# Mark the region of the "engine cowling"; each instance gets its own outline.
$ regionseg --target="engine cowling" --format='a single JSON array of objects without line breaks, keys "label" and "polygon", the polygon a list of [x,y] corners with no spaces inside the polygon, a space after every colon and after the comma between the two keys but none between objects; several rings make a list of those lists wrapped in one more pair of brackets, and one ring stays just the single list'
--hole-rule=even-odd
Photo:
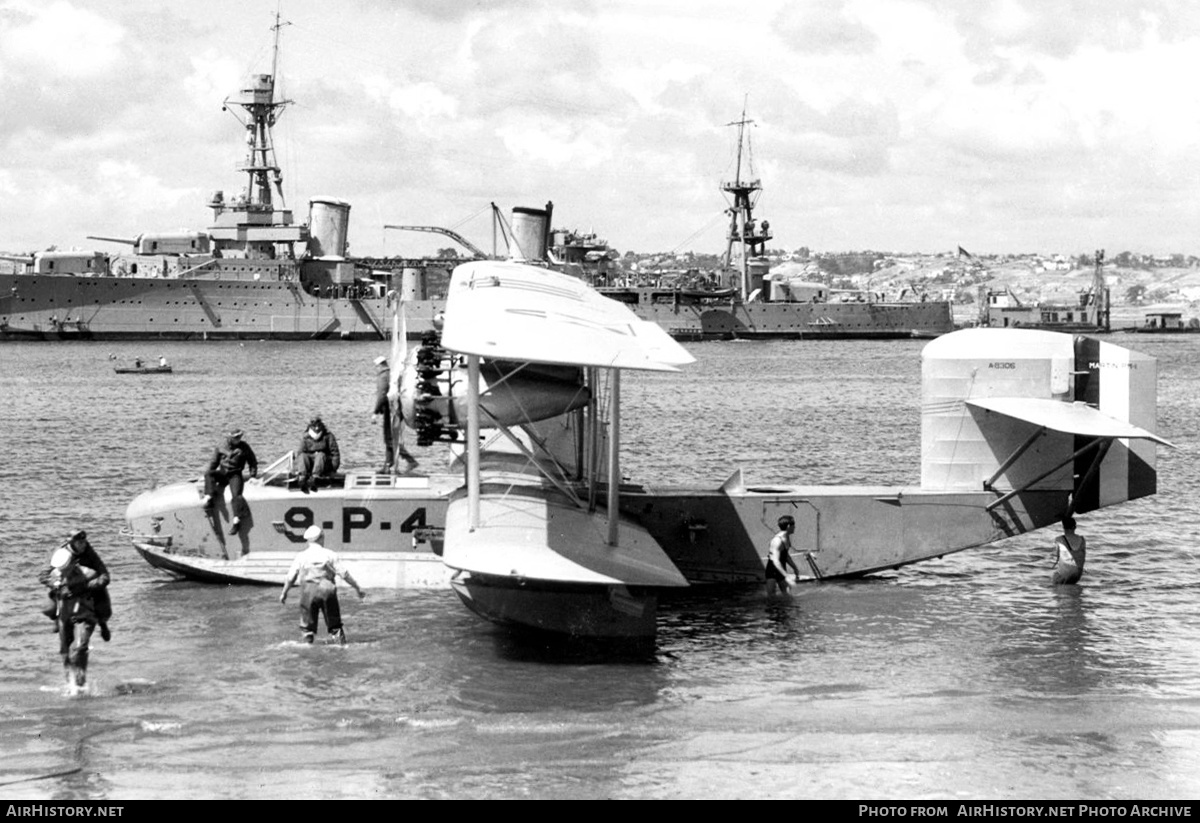
[{"label": "engine cowling", "polygon": [[[584,384],[582,369],[577,367],[495,360],[486,360],[481,364],[479,392],[483,427],[495,424],[509,426],[549,419],[588,406],[592,398],[591,390]],[[468,372],[464,357],[443,350],[436,335],[427,335],[419,346],[409,351],[400,380],[400,404],[405,423],[416,433],[418,445],[424,446],[436,441],[454,442],[461,439],[467,420]]]}]

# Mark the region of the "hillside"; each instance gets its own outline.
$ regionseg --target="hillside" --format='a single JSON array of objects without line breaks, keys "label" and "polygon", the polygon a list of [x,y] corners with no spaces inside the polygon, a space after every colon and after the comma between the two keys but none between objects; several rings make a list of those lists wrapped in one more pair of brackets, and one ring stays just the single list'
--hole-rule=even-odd
[{"label": "hillside", "polygon": [[[853,287],[897,295],[907,289],[954,302],[957,322],[972,321],[978,312],[977,301],[980,288],[996,289],[1009,288],[1022,302],[1078,305],[1079,295],[1090,288],[1095,267],[1090,263],[1032,256],[967,258],[945,255],[880,255],[874,271],[850,276],[829,276],[819,258],[805,262],[781,260],[771,270],[823,280],[833,285],[850,285],[836,281],[852,281]],[[1150,264],[1126,267],[1107,262],[1101,269],[1111,297],[1111,318],[1114,329],[1144,324],[1147,312],[1181,312],[1185,321],[1200,317],[1200,267]]]}]

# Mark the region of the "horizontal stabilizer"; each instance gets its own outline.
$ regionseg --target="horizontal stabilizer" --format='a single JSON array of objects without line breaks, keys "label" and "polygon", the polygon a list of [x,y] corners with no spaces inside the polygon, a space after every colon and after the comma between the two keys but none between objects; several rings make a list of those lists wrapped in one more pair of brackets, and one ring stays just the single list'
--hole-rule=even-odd
[{"label": "horizontal stabilizer", "polygon": [[679,366],[694,362],[694,358],[655,323],[640,320],[629,308],[598,293],[579,279],[539,267],[512,262],[478,261],[457,266],[450,282],[441,345],[454,352],[515,361],[677,372]]},{"label": "horizontal stabilizer", "polygon": [[968,405],[988,410],[1064,433],[1101,438],[1148,439],[1173,447],[1171,443],[1147,430],[1104,414],[1082,402],[1069,402],[1047,399],[1020,397],[1003,398],[995,397],[966,400]]},{"label": "horizontal stabilizer", "polygon": [[687,581],[647,531],[631,523],[620,523],[618,547],[606,544],[607,518],[539,494],[483,495],[478,528],[470,529],[466,496],[452,500],[447,513],[443,562],[453,569],[508,578],[574,584],[667,587],[687,586]]},{"label": "horizontal stabilizer", "polygon": [[1104,340],[1050,331],[1007,329],[963,329],[937,339],[925,347],[922,357],[922,487],[926,489],[1010,489],[1020,494],[1062,493],[1080,513],[1156,493],[1156,448],[1159,443],[1171,445],[1153,433],[1157,427],[1157,370],[1154,358]]}]

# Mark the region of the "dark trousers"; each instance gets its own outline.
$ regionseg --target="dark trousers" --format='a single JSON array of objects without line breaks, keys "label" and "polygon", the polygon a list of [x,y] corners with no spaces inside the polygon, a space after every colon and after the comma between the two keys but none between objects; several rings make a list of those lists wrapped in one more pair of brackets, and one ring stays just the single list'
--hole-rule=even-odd
[{"label": "dark trousers", "polygon": [[227,473],[215,468],[205,474],[205,493],[212,496],[212,505],[216,503],[227,485],[231,492],[231,517],[243,517],[247,508],[243,496],[244,480],[240,471],[235,473]]},{"label": "dark trousers", "polygon": [[385,462],[387,466],[391,466],[394,461],[394,444],[391,420],[391,414],[390,411],[383,413],[383,433],[385,448]]},{"label": "dark trousers", "polygon": [[315,634],[318,626],[318,618],[323,613],[328,632],[333,636],[342,626],[336,586],[332,581],[321,581],[319,582],[307,582],[302,585],[300,603],[302,629],[307,637]]},{"label": "dark trousers", "polygon": [[90,640],[96,624],[90,621],[82,620],[76,621],[69,618],[63,618],[58,621],[60,645],[60,653],[62,657],[64,668],[76,667],[81,671],[86,671],[88,663]]},{"label": "dark trousers", "polygon": [[333,473],[329,466],[328,456],[326,452],[301,452],[299,474],[302,479],[314,476],[321,477],[327,476]]}]

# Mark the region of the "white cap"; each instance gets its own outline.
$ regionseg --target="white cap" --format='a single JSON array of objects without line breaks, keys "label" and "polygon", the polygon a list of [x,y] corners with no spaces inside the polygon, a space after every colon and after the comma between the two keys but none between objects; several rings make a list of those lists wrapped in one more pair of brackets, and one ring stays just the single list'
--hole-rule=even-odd
[{"label": "white cap", "polygon": [[374,363],[376,365],[381,365],[387,362],[387,358],[381,355],[375,358]]},{"label": "white cap", "polygon": [[50,559],[50,563],[53,568],[60,570],[65,569],[71,562],[74,556],[70,549],[65,547],[60,547],[53,552]]},{"label": "white cap", "polygon": [[310,542],[318,542],[323,536],[323,531],[320,526],[314,525],[309,526],[303,534],[304,539]]}]

